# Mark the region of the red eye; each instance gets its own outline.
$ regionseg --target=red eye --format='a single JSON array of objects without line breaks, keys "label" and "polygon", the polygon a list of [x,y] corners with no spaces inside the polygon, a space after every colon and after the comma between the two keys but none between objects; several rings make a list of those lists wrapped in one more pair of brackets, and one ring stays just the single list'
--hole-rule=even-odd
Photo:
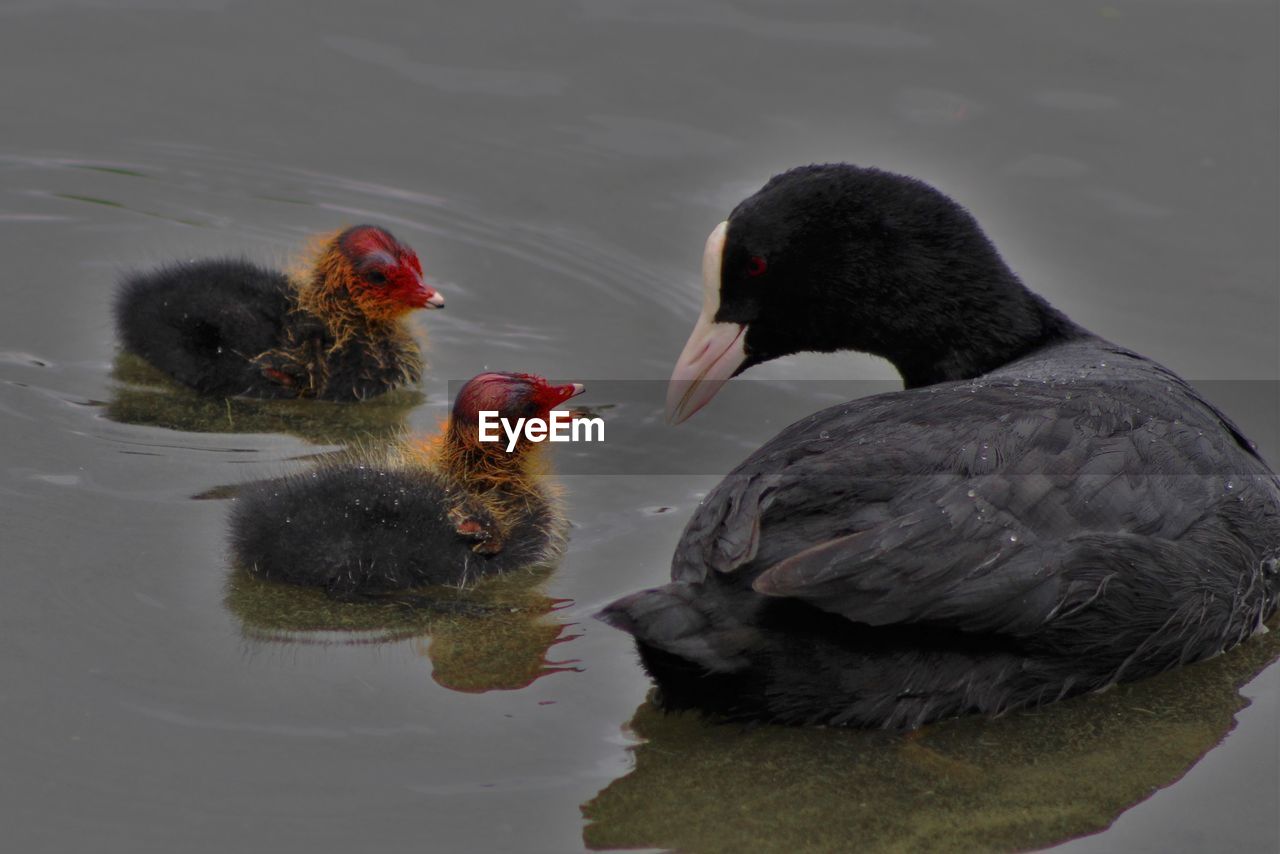
[{"label": "red eye", "polygon": [[746,274],[750,277],[758,277],[764,274],[767,269],[767,262],[763,257],[757,256],[750,257],[746,266]]}]

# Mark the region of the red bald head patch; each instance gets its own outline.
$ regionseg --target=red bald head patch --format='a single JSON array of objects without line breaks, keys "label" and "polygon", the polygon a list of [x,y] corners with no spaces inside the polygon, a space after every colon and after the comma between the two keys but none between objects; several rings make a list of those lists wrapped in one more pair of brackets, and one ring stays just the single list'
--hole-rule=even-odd
[{"label": "red bald head patch", "polygon": [[538,375],[515,373],[491,372],[479,375],[468,381],[458,393],[453,408],[454,419],[469,424],[478,423],[480,411],[497,411],[501,418],[511,419],[536,417],[545,419],[551,410],[560,404],[583,391],[581,384],[554,385]]},{"label": "red bald head patch", "polygon": [[338,252],[351,266],[355,278],[351,283],[352,296],[363,305],[370,314],[396,314],[413,308],[444,307],[443,297],[424,281],[421,264],[415,252],[381,227],[370,225],[349,227],[336,237],[333,244]]}]

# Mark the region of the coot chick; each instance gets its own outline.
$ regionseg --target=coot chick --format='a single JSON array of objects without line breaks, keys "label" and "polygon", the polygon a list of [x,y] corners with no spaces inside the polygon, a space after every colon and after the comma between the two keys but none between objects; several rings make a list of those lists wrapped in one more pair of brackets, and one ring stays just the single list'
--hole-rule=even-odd
[{"label": "coot chick", "polygon": [[910,729],[937,718],[1034,706],[1215,655],[1261,629],[1280,593],[1280,482],[1230,420],[1175,374],[1148,359],[1092,335],[1023,287],[964,208],[918,180],[849,165],[820,165],[777,175],[711,233],[704,256],[704,309],[672,375],[668,419],[679,423],[709,401],[721,383],[755,364],[800,351],[858,350],[888,358],[907,388],[838,405],[791,425],[744,461],[700,503],[675,550],[671,584],[631,595],[608,606],[600,617],[635,636],[641,658],[668,708],[696,708],[734,719]]},{"label": "coot chick", "polygon": [[484,373],[467,382],[457,395],[449,418],[438,436],[423,442],[400,442],[383,453],[355,452],[343,461],[325,463],[310,472],[253,484],[235,500],[230,520],[232,554],[236,563],[262,579],[323,588],[333,597],[350,601],[372,601],[389,592],[430,585],[463,585],[481,576],[532,566],[554,558],[564,547],[566,525],[556,488],[547,481],[541,446],[522,437],[509,454],[506,441],[480,441],[479,418],[482,411],[498,412],[502,418],[545,418],[554,407],[583,391],[581,384],[552,385],[539,376],[513,373]]},{"label": "coot chick", "polygon": [[293,276],[240,260],[214,259],[175,264],[125,278],[115,301],[115,320],[124,349],[141,357],[179,382],[207,395],[276,398],[315,398],[338,401],[361,400],[419,380],[424,363],[404,319],[413,308],[443,308],[444,298],[424,281],[418,255],[381,227],[361,224],[317,240],[308,267]]}]

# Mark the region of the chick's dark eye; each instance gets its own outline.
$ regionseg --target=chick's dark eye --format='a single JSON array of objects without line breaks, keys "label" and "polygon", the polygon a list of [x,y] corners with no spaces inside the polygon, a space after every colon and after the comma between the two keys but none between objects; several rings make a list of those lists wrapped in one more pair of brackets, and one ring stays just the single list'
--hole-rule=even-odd
[{"label": "chick's dark eye", "polygon": [[766,259],[760,256],[751,256],[748,260],[746,267],[746,274],[750,277],[758,277],[764,274],[767,270],[768,265]]},{"label": "chick's dark eye", "polygon": [[365,279],[371,284],[380,286],[386,284],[387,280],[385,274],[378,270],[371,270],[365,274]]}]

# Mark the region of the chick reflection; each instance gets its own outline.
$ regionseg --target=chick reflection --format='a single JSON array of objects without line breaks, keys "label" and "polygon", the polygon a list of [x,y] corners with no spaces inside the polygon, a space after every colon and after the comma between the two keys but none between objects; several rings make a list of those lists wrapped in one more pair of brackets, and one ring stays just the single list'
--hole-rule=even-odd
[{"label": "chick reflection", "polygon": [[412,638],[419,652],[431,660],[435,682],[452,690],[469,693],[519,689],[548,674],[579,670],[574,660],[554,661],[549,658],[551,647],[575,638],[568,625],[555,622],[549,615],[565,603],[546,596],[542,588],[552,571],[550,566],[486,578],[469,588],[422,588],[414,592],[459,606],[451,609],[428,609],[400,606],[393,603],[366,604],[337,602],[320,589],[300,587],[259,579],[240,569],[230,575],[225,603],[241,622],[243,636],[256,641],[279,643],[355,644],[388,643]]},{"label": "chick reflection", "polygon": [[1280,637],[1273,631],[1216,659],[1095,694],[996,719],[966,718],[936,723],[905,737],[883,732],[716,724],[690,713],[665,715],[649,702],[639,708],[629,726],[644,742],[635,749],[635,768],[584,805],[584,843],[591,849],[654,848],[707,852],[720,851],[881,850],[1022,850],[1042,847],[1107,827],[1121,812],[1178,779],[1234,726],[1234,713],[1247,704],[1237,689],[1280,655]]},{"label": "chick reflection", "polygon": [[358,439],[387,439],[403,430],[409,413],[426,399],[420,391],[401,388],[357,404],[311,400],[205,396],[176,383],[137,356],[121,352],[115,359],[111,376],[118,382],[104,410],[107,418],[122,423],[204,433],[286,433],[317,444],[334,444]]}]

